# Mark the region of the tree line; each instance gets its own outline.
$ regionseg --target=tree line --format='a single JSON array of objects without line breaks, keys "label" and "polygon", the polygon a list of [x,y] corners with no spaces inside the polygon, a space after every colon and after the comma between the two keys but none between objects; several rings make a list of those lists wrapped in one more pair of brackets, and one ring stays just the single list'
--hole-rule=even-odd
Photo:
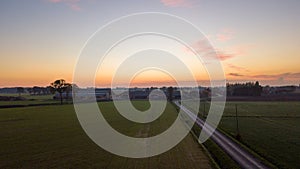
[{"label": "tree line", "polygon": [[230,96],[261,96],[263,87],[260,85],[258,81],[254,82],[256,83],[251,82],[243,83],[227,84],[227,95]]},{"label": "tree line", "polygon": [[60,101],[62,105],[63,101],[62,93],[66,93],[66,97],[68,98],[73,88],[78,88],[77,85],[69,83],[68,83],[63,79],[59,79],[52,82],[49,86],[45,87],[41,87],[37,86],[24,88],[25,87],[16,87],[15,90],[19,95],[20,97],[21,95],[21,94],[26,92],[26,90],[31,95],[44,95],[55,94],[55,92],[59,93],[60,97]]}]

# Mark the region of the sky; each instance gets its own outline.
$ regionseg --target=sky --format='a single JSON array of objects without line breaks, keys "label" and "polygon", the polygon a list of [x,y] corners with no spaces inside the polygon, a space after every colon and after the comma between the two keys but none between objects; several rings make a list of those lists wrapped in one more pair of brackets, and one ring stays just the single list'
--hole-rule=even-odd
[{"label": "sky", "polygon": [[[131,0],[118,1],[114,0],[109,1],[95,0],[29,0],[25,1],[15,0],[2,0],[0,4],[0,87],[27,86],[46,86],[55,80],[62,78],[72,83],[74,69],[81,50],[93,33],[109,22],[122,16],[140,12],[162,12],[178,16],[187,20],[197,26],[210,41],[218,54],[218,59],[222,64],[227,81],[231,83],[251,81],[258,81],[264,85],[300,85],[300,0],[294,0],[253,0],[249,1],[231,0],[226,1],[216,0],[153,0],[149,1]],[[159,85],[172,85],[174,81],[170,75],[157,70],[145,70],[133,77],[131,83],[136,86]],[[96,86],[104,87],[109,85],[113,76],[112,72],[113,63],[120,60],[125,51],[121,49],[110,56],[111,62],[106,62],[103,69],[99,68],[95,82]],[[203,64],[193,65],[188,53],[180,55],[189,61],[191,68],[199,72],[195,76],[200,85],[209,80]],[[181,71],[178,67],[173,74],[182,74],[177,81],[191,81]],[[201,47],[201,37],[195,38],[193,47],[197,50]],[[125,75],[117,79],[117,84],[122,85]],[[132,44],[139,44],[143,39],[134,38]],[[149,58],[152,53],[145,53],[139,57]],[[130,63],[131,67],[139,63]],[[178,52],[182,49],[179,45]],[[170,65],[175,64],[170,61]]]}]

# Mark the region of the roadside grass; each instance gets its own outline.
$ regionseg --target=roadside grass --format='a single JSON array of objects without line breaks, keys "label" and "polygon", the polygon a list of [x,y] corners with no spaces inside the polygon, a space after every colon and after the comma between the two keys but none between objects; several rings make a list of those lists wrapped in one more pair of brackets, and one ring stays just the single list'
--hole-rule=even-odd
[{"label": "roadside grass", "polygon": [[[202,147],[194,140],[190,134],[179,144],[172,149],[160,155],[148,158],[138,159],[127,158],[114,155],[104,150],[91,141],[84,132],[79,124],[74,111],[73,105],[56,105],[54,106],[44,106],[17,108],[0,109],[0,168],[150,168],[212,168],[211,163],[203,151]],[[170,104],[168,104],[166,109],[162,116],[153,122],[145,124],[129,124],[129,122],[116,112],[112,102],[102,102],[99,106],[107,120],[110,124],[119,131],[130,136],[141,137],[146,137],[160,133],[171,125],[177,115],[175,107]],[[133,104],[143,110],[149,108],[149,103],[144,101],[134,101]],[[149,130],[144,130],[150,128]]]},{"label": "roadside grass", "polygon": [[[298,159],[300,155],[300,118],[294,119],[285,119],[259,118],[239,118],[239,127],[241,138],[241,142],[248,147],[275,165],[280,168],[298,168],[300,167]],[[225,131],[234,137],[236,133],[235,119],[230,117],[228,118],[223,118],[219,126]],[[287,128],[286,125],[290,125],[292,127]],[[284,124],[286,126],[280,126],[280,124]]]},{"label": "roadside grass", "polygon": [[[210,139],[207,140],[207,141],[202,144],[206,147],[206,148],[210,154],[210,155],[218,166],[223,169],[238,169],[240,168],[238,164],[229,156],[215,143]],[[198,139],[199,135],[200,135],[201,129],[196,125],[194,125],[192,129],[192,131]]]},{"label": "roadside grass", "polygon": [[[210,139],[209,139],[203,143],[203,145],[208,153],[213,162],[217,168],[232,169],[238,169],[240,168],[238,164],[228,155],[215,143]],[[200,133],[202,129],[196,124],[192,124],[188,116],[184,116],[181,118],[185,119],[188,126],[192,126],[192,128],[191,132],[198,141],[200,134]],[[198,103],[194,100],[190,100],[189,102],[184,102],[187,104],[183,105],[191,110],[194,108],[193,104],[197,104]],[[198,116],[199,116],[202,118],[203,118],[202,113],[199,113]],[[177,109],[178,112],[179,110],[179,109],[176,105]]]},{"label": "roadside grass", "polygon": [[[299,158],[300,156],[300,102],[227,102],[225,108],[223,116],[219,124],[218,128],[235,138],[237,133],[235,111],[235,106],[237,104],[239,129],[241,137],[240,143],[241,143],[253,151],[279,168],[300,168]],[[199,116],[203,118],[202,114],[204,102],[201,104]],[[209,103],[207,102],[205,106],[206,108],[206,114],[209,109]]]}]

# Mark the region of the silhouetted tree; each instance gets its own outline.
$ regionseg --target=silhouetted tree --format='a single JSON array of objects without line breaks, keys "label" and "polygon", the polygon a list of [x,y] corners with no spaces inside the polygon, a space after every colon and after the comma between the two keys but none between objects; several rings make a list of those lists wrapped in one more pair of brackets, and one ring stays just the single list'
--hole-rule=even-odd
[{"label": "silhouetted tree", "polygon": [[168,100],[171,101],[173,100],[173,92],[174,90],[172,86],[167,88],[168,96]]},{"label": "silhouetted tree", "polygon": [[66,83],[64,79],[61,79],[57,80],[50,84],[52,85],[50,85],[52,93],[58,92],[60,95],[60,99],[62,105],[63,101],[62,93],[65,92],[69,84],[70,83]]},{"label": "silhouetted tree", "polygon": [[23,87],[17,87],[17,92],[19,95],[20,97],[22,92],[23,94],[24,92],[25,91]]},{"label": "silhouetted tree", "polygon": [[72,92],[72,84],[68,83],[65,84],[66,98],[68,101],[69,97],[70,92]]},{"label": "silhouetted tree", "polygon": [[229,84],[228,82],[227,87],[227,93],[228,95],[237,96],[261,96],[262,90],[262,85],[261,87],[258,81],[254,83],[252,82],[243,83]]},{"label": "silhouetted tree", "polygon": [[32,88],[28,88],[27,90],[30,95],[32,95],[33,91],[33,89]]}]

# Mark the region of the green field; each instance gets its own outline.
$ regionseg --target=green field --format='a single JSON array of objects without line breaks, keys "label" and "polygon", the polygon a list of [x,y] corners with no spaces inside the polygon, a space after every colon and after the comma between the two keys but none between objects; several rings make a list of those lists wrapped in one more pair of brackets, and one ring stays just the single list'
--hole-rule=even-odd
[{"label": "green field", "polygon": [[[213,166],[202,148],[190,134],[179,144],[171,150],[163,154],[149,158],[137,159],[126,158],[114,155],[102,149],[92,142],[83,131],[77,120],[73,105],[57,105],[53,106],[42,106],[19,108],[12,108],[0,109],[0,168],[138,168],[209,168]],[[119,131],[130,136],[141,137],[145,137],[157,134],[165,130],[173,122],[177,115],[175,108],[170,104],[168,104],[164,114],[152,123],[144,124],[133,124],[126,120],[120,115],[119,115],[111,102],[104,102],[100,104],[102,112],[110,124]],[[133,101],[134,105],[139,109],[143,110],[149,107],[148,102],[142,101]]]},{"label": "green field", "polygon": [[[17,101],[0,101],[0,106],[7,105],[28,105],[45,104],[59,104],[60,102],[60,100],[53,100],[53,95],[37,95],[21,94],[21,97],[25,98],[27,100]],[[0,94],[0,96],[11,96],[16,97],[20,95],[16,94]]]},{"label": "green field", "polygon": [[[204,168],[212,167],[206,155],[204,155],[203,150],[190,135],[186,139],[173,149],[161,155],[145,159],[133,159],[125,158],[110,154],[97,146],[88,138],[79,125],[72,105],[68,105],[40,106],[34,107],[14,108],[0,109],[0,142],[1,146],[0,155],[0,168],[30,168],[34,167],[45,168],[55,168],[59,167],[68,168],[120,168],[197,168],[199,162],[204,164]],[[238,111],[239,130],[242,138],[241,143],[275,165],[280,168],[300,168],[298,158],[300,154],[300,102],[227,102],[223,116],[219,125],[221,130],[234,137],[236,134],[236,128],[235,105],[237,105]],[[167,129],[173,122],[177,115],[174,107],[169,103],[166,110],[162,116],[153,122],[148,124],[142,124],[132,123],[122,117],[117,111],[111,102],[102,102],[100,107],[107,121],[118,131],[132,137],[147,137],[159,134]],[[47,96],[25,96],[31,99],[26,101],[8,102],[0,102],[0,105],[11,104],[34,104],[54,102],[49,95]],[[134,101],[133,104],[137,109],[142,110],[149,108],[149,103],[145,101]],[[220,160],[221,166],[225,167],[231,160],[230,159]],[[209,108],[209,103],[206,103],[206,113]],[[202,112],[204,103],[201,103],[200,111]],[[215,147],[212,143],[209,147]],[[219,157],[223,158],[222,152]],[[230,164],[227,167],[234,167]]]},{"label": "green field", "polygon": [[[239,127],[241,138],[241,143],[245,145],[264,158],[280,168],[300,168],[299,158],[300,156],[300,102],[227,102],[225,108],[223,116],[218,127],[223,131],[234,137],[236,136],[237,132],[235,112],[235,105],[237,105]],[[200,117],[204,108],[204,103],[201,103],[200,112]],[[209,103],[206,103],[206,114],[209,108]]]}]

